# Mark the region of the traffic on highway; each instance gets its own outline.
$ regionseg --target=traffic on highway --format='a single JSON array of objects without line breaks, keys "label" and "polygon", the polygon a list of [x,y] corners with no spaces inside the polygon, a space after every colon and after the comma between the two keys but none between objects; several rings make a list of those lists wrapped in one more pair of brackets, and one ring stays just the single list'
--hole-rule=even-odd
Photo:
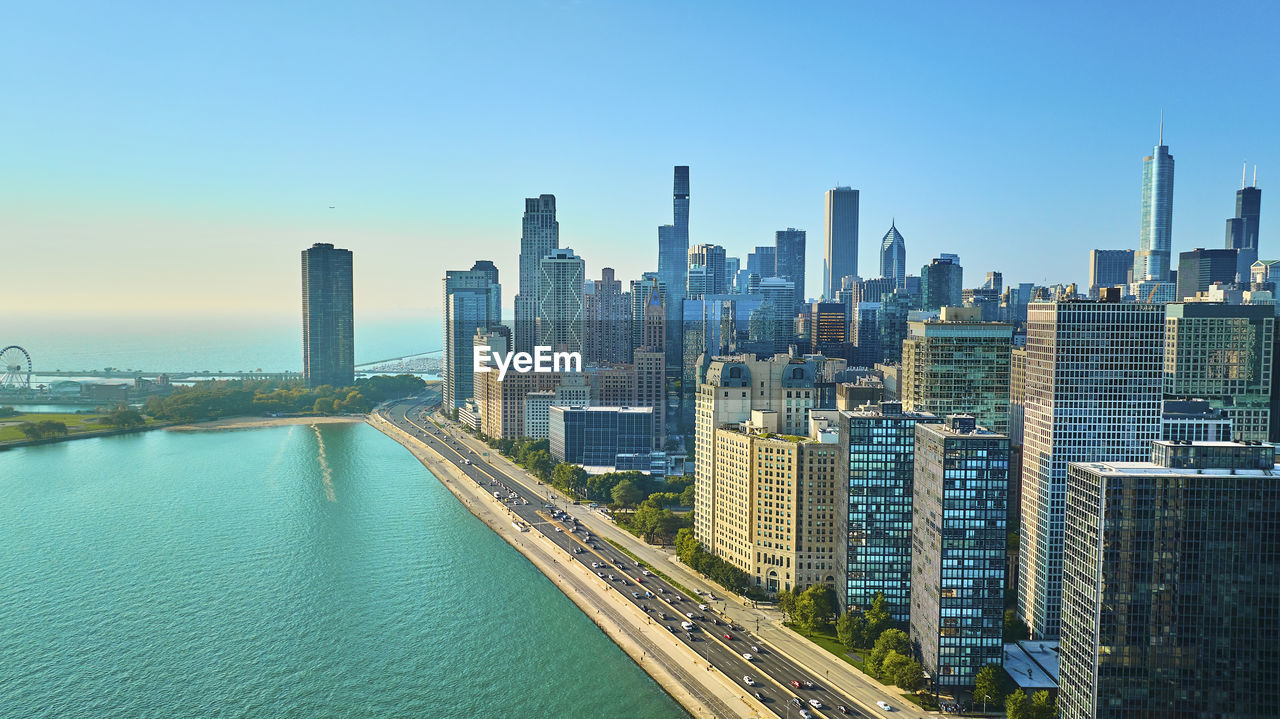
[{"label": "traffic on highway", "polygon": [[379,410],[383,417],[437,452],[508,509],[518,530],[537,531],[565,550],[598,578],[646,613],[651,621],[665,627],[676,641],[686,644],[711,665],[735,681],[780,717],[872,716],[868,711],[815,677],[807,676],[804,670],[744,628],[719,615],[711,605],[717,598],[711,594],[688,596],[595,535],[570,512],[594,511],[570,502],[530,477],[512,476],[487,461],[487,451],[470,448],[461,439],[428,419],[433,405],[419,398],[390,403]]}]

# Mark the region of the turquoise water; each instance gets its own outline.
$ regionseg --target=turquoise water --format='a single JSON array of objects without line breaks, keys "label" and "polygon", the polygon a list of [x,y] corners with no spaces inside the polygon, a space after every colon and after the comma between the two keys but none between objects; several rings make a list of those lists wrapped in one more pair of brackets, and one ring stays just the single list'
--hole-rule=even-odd
[{"label": "turquoise water", "polygon": [[684,712],[538,571],[470,514],[403,448],[367,425],[300,426],[188,434],[161,431],[0,452],[0,717],[602,717],[682,717]]}]

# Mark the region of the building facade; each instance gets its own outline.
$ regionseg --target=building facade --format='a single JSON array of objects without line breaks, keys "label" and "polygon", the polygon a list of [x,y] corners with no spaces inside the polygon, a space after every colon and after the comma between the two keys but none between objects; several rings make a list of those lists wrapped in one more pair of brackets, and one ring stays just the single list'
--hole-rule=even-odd
[{"label": "building facade", "polygon": [[845,276],[858,276],[859,191],[848,187],[836,187],[825,192],[825,233],[823,279],[823,299],[833,300]]},{"label": "building facade", "polygon": [[941,422],[941,418],[923,413],[903,412],[899,403],[886,402],[841,413],[841,421],[845,426],[842,436],[842,456],[848,463],[846,572],[846,604],[851,609],[867,609],[877,594],[884,594],[886,608],[895,620],[904,624],[909,620],[911,608],[912,556],[912,524],[915,468],[916,425]]},{"label": "building facade", "polygon": [[892,223],[890,229],[883,238],[880,250],[880,275],[893,281],[895,289],[903,288],[905,284],[906,270],[906,259],[905,240],[896,227],[896,223]]},{"label": "building facade", "polygon": [[1148,455],[1150,442],[1159,438],[1164,349],[1164,305],[1085,301],[1034,302],[1029,306],[1024,384],[1023,462],[1018,611],[1037,639],[1057,638],[1060,624],[1063,518],[1067,463],[1097,461],[1140,461]]},{"label": "building facade", "polygon": [[1089,253],[1089,298],[1098,299],[1102,288],[1128,285],[1132,280],[1134,264],[1134,251],[1129,249],[1116,250],[1094,249]]},{"label": "building facade", "polygon": [[616,467],[618,454],[650,454],[653,444],[653,413],[651,408],[613,406],[583,407],[550,406],[548,430],[551,456],[557,462],[564,462],[591,467]]},{"label": "building facade", "polygon": [[559,228],[556,216],[556,197],[550,194],[543,194],[536,198],[526,198],[522,224],[519,261],[519,289],[515,298],[514,337],[514,350],[521,352],[531,352],[537,338],[536,321],[540,304],[541,260],[559,247]]},{"label": "building facade", "polygon": [[1196,297],[1199,293],[1206,292],[1213,283],[1235,283],[1238,273],[1238,249],[1209,249],[1197,248],[1191,251],[1180,253],[1175,294],[1178,300]]},{"label": "building facade", "polygon": [[1147,719],[1196,719],[1213,716],[1251,718],[1274,717],[1280,702],[1276,648],[1280,643],[1280,557],[1274,549],[1280,546],[1280,468],[1274,465],[1274,446],[1266,444],[1156,442],[1147,462],[1075,462],[1068,467],[1059,704],[1062,719]]},{"label": "building facade", "polygon": [[776,262],[775,275],[793,284],[794,298],[791,306],[787,308],[789,316],[794,317],[802,308],[806,301],[805,280],[806,231],[791,228],[775,232]]},{"label": "building facade", "polygon": [[945,307],[940,321],[914,321],[908,323],[908,336],[902,343],[903,384],[900,390],[903,408],[908,411],[928,412],[936,415],[969,414],[977,417],[980,425],[1000,434],[1007,434],[1010,397],[1010,354],[1012,347],[1013,327],[1008,323],[949,321]]},{"label": "building facade", "polygon": [[1160,139],[1152,154],[1143,159],[1142,198],[1139,251],[1134,256],[1133,278],[1135,282],[1143,280],[1168,281],[1170,277],[1174,174],[1174,160],[1163,140],[1163,121],[1161,121]]},{"label": "building facade", "polygon": [[923,668],[942,687],[972,687],[978,671],[988,663],[1001,664],[1003,656],[1003,592],[1006,578],[1007,506],[1010,450],[1008,437],[981,429],[972,417],[951,415],[942,424],[917,424],[913,510],[910,635],[913,646],[919,647]]},{"label": "building facade", "polygon": [[354,335],[352,254],[350,250],[336,248],[329,243],[316,243],[301,253],[303,332],[303,373],[308,386],[330,385],[336,388],[348,387],[354,383]]},{"label": "building facade", "polygon": [[622,283],[615,278],[614,268],[601,268],[601,279],[591,282],[591,292],[585,295],[585,344],[584,361],[593,364],[625,363],[630,361],[632,352],[631,297],[629,293],[622,290]]},{"label": "building facade", "polygon": [[963,270],[955,255],[944,255],[932,260],[929,265],[922,266],[921,275],[922,309],[935,311],[944,306],[962,306]]},{"label": "building facade", "polygon": [[473,395],[474,367],[472,348],[476,330],[486,330],[501,323],[501,286],[498,280],[498,270],[491,261],[479,260],[468,270],[447,271],[443,281],[444,337],[443,363],[444,367],[443,406],[448,409],[456,409]]},{"label": "building facade", "polygon": [[1234,249],[1238,251],[1242,276],[1248,272],[1248,268],[1259,259],[1258,250],[1261,192],[1256,185],[1256,166],[1253,186],[1246,186],[1242,170],[1242,187],[1236,193],[1235,216],[1227,220],[1225,244],[1226,249]]},{"label": "building facade", "polygon": [[535,325],[537,341],[535,345],[551,347],[556,352],[583,352],[585,348],[586,317],[584,291],[585,261],[568,248],[558,248],[539,260],[538,302]]}]

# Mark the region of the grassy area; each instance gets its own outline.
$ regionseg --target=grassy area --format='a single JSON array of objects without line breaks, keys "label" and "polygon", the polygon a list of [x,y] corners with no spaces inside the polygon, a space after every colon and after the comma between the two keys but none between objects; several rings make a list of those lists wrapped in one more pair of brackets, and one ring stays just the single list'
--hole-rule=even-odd
[{"label": "grassy area", "polygon": [[[848,650],[839,641],[832,630],[821,630],[811,633],[807,632],[794,623],[784,623],[785,626],[805,638],[863,672],[868,673],[864,661],[855,659],[848,654]],[[867,655],[871,649],[855,649],[854,652],[861,656]]]},{"label": "grassy area", "polygon": [[604,539],[610,544],[633,560],[640,562],[642,566],[687,596],[692,597],[697,596],[694,591],[690,590],[674,580],[664,573],[638,557],[620,544],[610,539]]},{"label": "grassy area", "polygon": [[88,431],[108,429],[109,425],[97,424],[104,415],[100,413],[77,414],[73,413],[28,413],[0,419],[0,441],[24,440],[28,438],[18,428],[22,422],[37,422],[45,420],[61,422],[67,426],[69,435]]}]

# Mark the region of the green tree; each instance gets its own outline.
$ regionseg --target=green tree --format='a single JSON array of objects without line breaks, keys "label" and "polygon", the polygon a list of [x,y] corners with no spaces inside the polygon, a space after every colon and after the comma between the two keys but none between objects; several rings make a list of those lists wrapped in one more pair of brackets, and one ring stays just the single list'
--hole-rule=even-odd
[{"label": "green tree", "polygon": [[866,646],[867,626],[867,621],[864,613],[851,611],[842,615],[836,624],[837,638],[846,649],[850,650]]},{"label": "green tree", "polygon": [[5,418],[17,416],[18,412],[16,410],[13,406],[4,406],[0,408],[0,418]]},{"label": "green tree", "polygon": [[1015,610],[1011,609],[1005,611],[1003,625],[1003,641],[1007,643],[1028,639],[1030,634],[1029,628]]},{"label": "green tree", "polygon": [[908,658],[906,662],[897,666],[887,675],[895,686],[909,692],[915,692],[924,682],[924,677],[922,665],[914,659]]},{"label": "green tree", "polygon": [[881,633],[867,659],[867,666],[873,675],[882,676],[882,664],[891,651],[905,656],[909,654],[909,638],[906,633],[898,629],[890,628]]},{"label": "green tree", "polygon": [[123,406],[119,406],[103,418],[104,423],[121,428],[131,428],[140,426],[145,424],[145,420],[141,414],[136,410]]},{"label": "green tree", "polygon": [[548,481],[554,468],[555,463],[548,451],[543,449],[539,449],[526,453],[526,459],[524,466],[532,473],[542,481]]},{"label": "green tree", "polygon": [[[818,584],[805,588],[797,602],[797,612],[803,611],[804,615],[802,621],[806,623],[806,628],[811,632],[830,624],[834,618],[838,608],[838,604],[834,590],[830,585]],[[805,604],[803,610],[799,609],[801,599]]]},{"label": "green tree", "polygon": [[973,696],[974,700],[982,702],[985,712],[987,703],[998,704],[1004,698],[1004,683],[1001,675],[1003,671],[997,664],[989,663],[980,669],[975,678],[975,684]]},{"label": "green tree", "polygon": [[[652,542],[652,538],[658,530],[661,522],[662,510],[647,504],[639,509],[631,516],[630,525],[646,541]],[[618,487],[624,486],[621,482]],[[615,495],[618,489],[615,488]]]},{"label": "green tree", "polygon": [[1058,715],[1058,710],[1056,700],[1050,698],[1048,691],[1043,690],[1037,692],[1031,697],[1030,712],[1031,719],[1055,719]]},{"label": "green tree", "polygon": [[871,606],[866,610],[867,630],[862,646],[872,645],[887,629],[894,628],[896,624],[886,606],[887,602],[882,592],[878,592],[874,597]]},{"label": "green tree", "polygon": [[680,493],[679,504],[683,507],[693,507],[695,502],[695,486],[691,484]]},{"label": "green tree", "polygon": [[622,480],[615,485],[610,492],[614,503],[626,507],[631,507],[636,505],[642,498],[639,488],[634,485],[630,480]]},{"label": "green tree", "polygon": [[777,592],[775,599],[778,607],[785,617],[788,617],[794,620],[796,607],[796,594],[790,590],[785,589]]},{"label": "green tree", "polygon": [[794,601],[791,613],[794,621],[800,626],[803,631],[813,633],[820,625],[817,619],[817,615],[813,597],[806,592],[800,592]]},{"label": "green tree", "polygon": [[683,528],[678,531],[675,538],[675,547],[677,555],[684,564],[690,564],[692,556],[697,545],[697,541],[694,536],[693,530],[689,528]]},{"label": "green tree", "polygon": [[1021,688],[1008,695],[1005,700],[1006,719],[1033,719],[1030,702],[1027,696]]}]

